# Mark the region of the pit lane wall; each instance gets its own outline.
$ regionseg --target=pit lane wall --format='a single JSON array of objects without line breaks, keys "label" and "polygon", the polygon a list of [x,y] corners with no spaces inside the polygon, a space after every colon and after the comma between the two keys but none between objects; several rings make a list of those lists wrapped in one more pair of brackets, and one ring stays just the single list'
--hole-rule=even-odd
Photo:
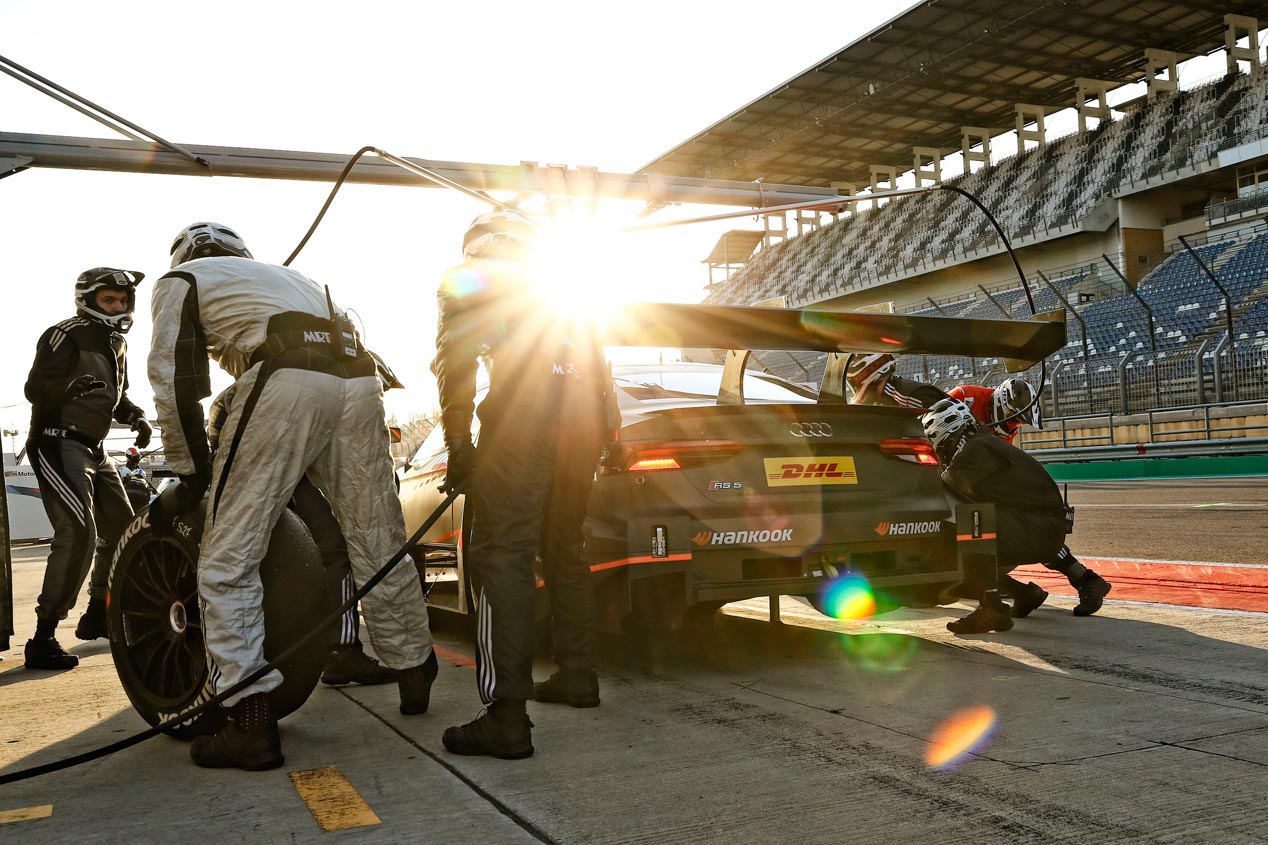
[{"label": "pit lane wall", "polygon": [[1062,419],[1046,422],[1041,430],[1022,432],[1022,448],[1045,464],[1051,475],[1059,481],[1268,475],[1268,403],[1259,402],[1174,409],[1131,414]]}]

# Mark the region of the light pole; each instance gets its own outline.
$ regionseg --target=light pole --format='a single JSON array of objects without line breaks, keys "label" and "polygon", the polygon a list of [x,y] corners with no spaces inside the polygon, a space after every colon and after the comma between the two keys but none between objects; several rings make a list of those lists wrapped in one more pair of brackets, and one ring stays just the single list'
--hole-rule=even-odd
[{"label": "light pole", "polygon": [[10,438],[10,450],[15,456],[17,451],[15,446],[16,438],[20,433],[18,430],[10,429],[3,429],[3,435]]}]

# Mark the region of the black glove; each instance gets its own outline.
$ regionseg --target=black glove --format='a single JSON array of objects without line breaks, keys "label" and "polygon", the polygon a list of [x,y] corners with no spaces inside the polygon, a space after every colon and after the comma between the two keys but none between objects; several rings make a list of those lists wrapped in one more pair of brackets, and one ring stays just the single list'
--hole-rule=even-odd
[{"label": "black glove", "polygon": [[149,506],[150,525],[155,535],[161,537],[170,533],[174,520],[188,511],[200,502],[211,480],[205,473],[188,476],[181,476],[178,484],[168,486]]},{"label": "black glove", "polygon": [[139,449],[143,449],[147,447],[151,441],[153,429],[150,423],[143,417],[138,417],[133,422],[131,426],[131,430],[138,433],[134,445]]},{"label": "black glove", "polygon": [[439,490],[447,495],[461,490],[469,479],[475,463],[476,450],[473,444],[469,440],[453,444],[449,449],[446,476]]},{"label": "black glove", "polygon": [[89,374],[83,374],[69,383],[65,393],[67,401],[71,401],[93,392],[104,390],[108,387],[105,382]]}]

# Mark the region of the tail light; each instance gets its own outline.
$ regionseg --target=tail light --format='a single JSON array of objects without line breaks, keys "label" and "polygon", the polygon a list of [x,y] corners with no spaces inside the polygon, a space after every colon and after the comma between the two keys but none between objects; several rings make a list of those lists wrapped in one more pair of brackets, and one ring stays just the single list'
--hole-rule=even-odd
[{"label": "tail light", "polygon": [[924,439],[918,438],[885,438],[879,445],[879,449],[883,454],[903,460],[918,464],[936,466],[938,462],[936,453],[931,443]]},{"label": "tail light", "polygon": [[743,444],[736,441],[679,441],[675,442],[650,442],[621,444],[605,453],[600,468],[600,475],[624,472],[648,472],[694,468],[726,459],[740,451]]}]

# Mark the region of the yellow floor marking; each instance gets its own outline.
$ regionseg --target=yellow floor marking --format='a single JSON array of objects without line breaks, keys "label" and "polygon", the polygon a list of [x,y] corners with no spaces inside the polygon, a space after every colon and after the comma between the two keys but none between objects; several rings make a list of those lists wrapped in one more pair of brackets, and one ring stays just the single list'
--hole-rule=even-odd
[{"label": "yellow floor marking", "polygon": [[379,825],[381,821],[355,789],[336,767],[331,766],[319,769],[291,772],[289,776],[302,799],[323,831],[327,832],[365,826]]},{"label": "yellow floor marking", "polygon": [[5,811],[0,811],[0,824],[5,824],[51,817],[53,810],[53,805],[44,805]]}]

